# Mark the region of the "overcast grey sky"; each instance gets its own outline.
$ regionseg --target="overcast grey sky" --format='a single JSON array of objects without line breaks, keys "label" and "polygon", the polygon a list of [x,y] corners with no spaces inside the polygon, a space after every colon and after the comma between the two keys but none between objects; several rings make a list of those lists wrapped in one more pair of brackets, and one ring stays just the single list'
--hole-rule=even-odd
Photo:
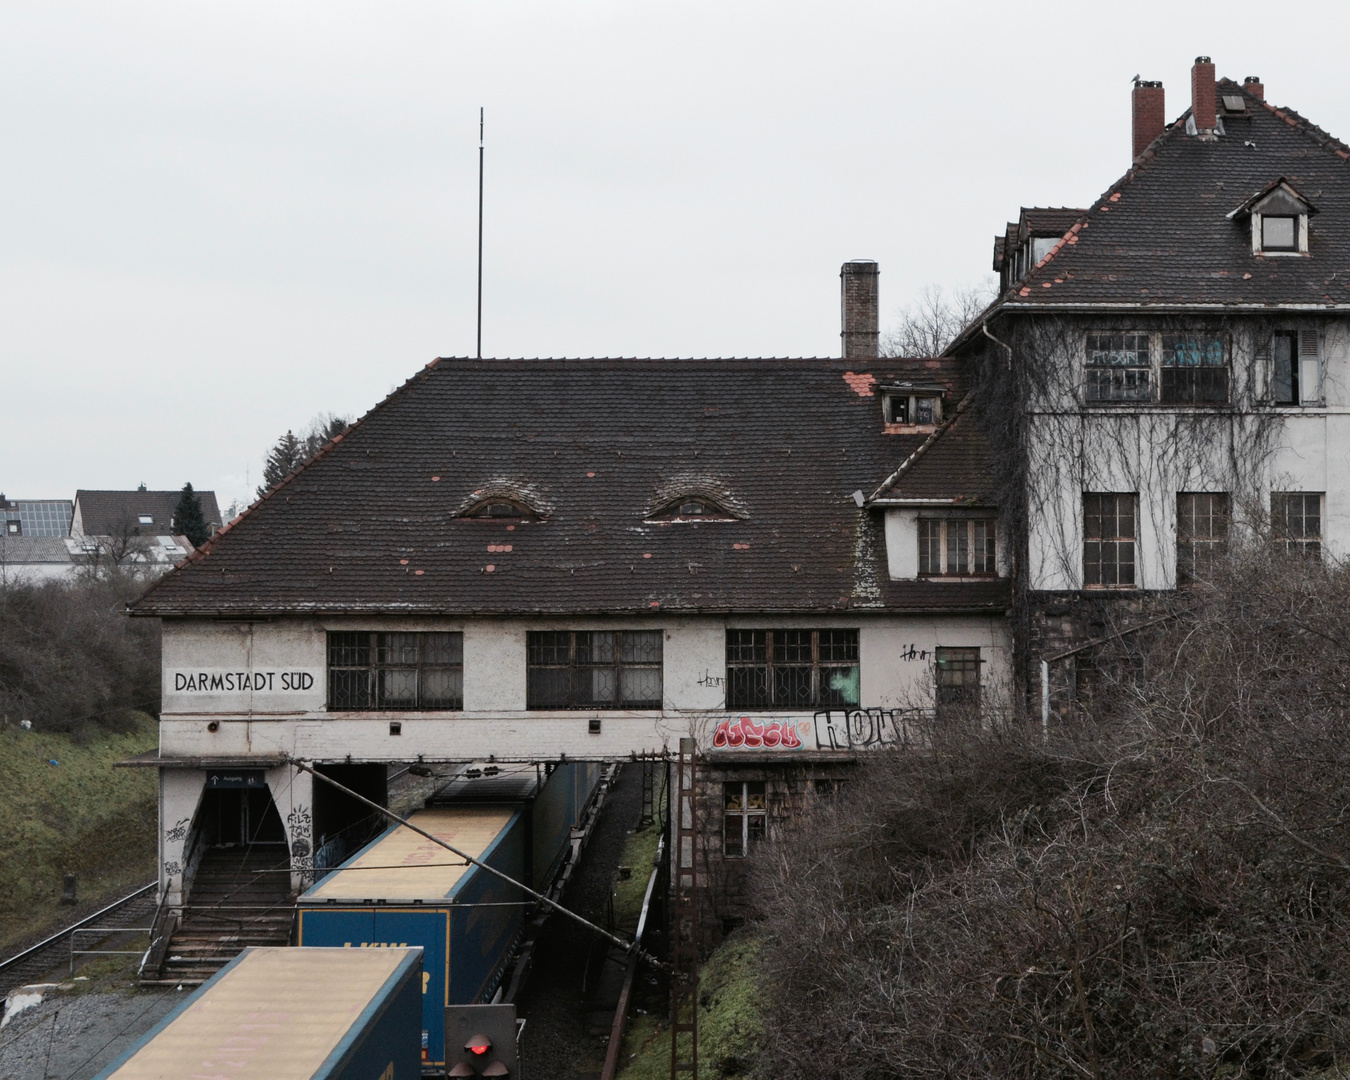
[{"label": "overcast grey sky", "polygon": [[1130,76],[1164,80],[1169,119],[1188,106],[1190,62],[1212,54],[1221,76],[1263,76],[1269,97],[1350,138],[1345,4],[1118,4],[681,2],[83,3],[0,3],[0,191],[0,327],[5,396],[0,486],[10,497],[71,497],[77,487],[215,488],[224,504],[252,492],[268,445],[321,410],[360,415],[434,356],[473,353],[478,106],[487,107],[485,356],[836,355],[839,264],[853,257],[880,261],[883,325],[928,283],[957,287],[985,279],[993,236],[1021,205],[1085,205],[1128,166]]}]

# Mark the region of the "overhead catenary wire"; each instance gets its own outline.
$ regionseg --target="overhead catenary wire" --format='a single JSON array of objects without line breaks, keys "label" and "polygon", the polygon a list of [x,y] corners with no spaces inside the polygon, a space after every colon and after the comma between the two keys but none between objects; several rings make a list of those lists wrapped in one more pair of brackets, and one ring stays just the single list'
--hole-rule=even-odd
[{"label": "overhead catenary wire", "polygon": [[669,966],[641,948],[638,941],[627,941],[570,910],[547,896],[532,889],[499,870],[470,855],[397,814],[347,787],[302,761],[292,758],[286,762],[298,770],[305,772],[352,798],[376,810],[391,820],[442,847],[469,863],[496,877],[622,948],[626,952],[631,952],[659,968],[665,969]]}]

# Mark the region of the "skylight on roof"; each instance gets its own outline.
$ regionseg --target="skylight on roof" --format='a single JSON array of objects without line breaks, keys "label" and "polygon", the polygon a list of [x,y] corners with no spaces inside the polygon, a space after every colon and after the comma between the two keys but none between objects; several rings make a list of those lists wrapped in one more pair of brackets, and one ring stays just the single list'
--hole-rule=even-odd
[{"label": "skylight on roof", "polygon": [[138,518],[139,524],[153,524],[153,516],[150,514],[139,514]]},{"label": "skylight on roof", "polygon": [[1236,113],[1245,112],[1245,99],[1240,95],[1235,94],[1231,95],[1226,94],[1221,96],[1222,104],[1226,111]]}]

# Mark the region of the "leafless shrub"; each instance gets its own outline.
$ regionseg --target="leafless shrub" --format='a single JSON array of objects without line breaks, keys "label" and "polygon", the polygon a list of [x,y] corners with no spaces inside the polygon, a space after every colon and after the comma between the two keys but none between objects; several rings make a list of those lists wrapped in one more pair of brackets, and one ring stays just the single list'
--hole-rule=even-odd
[{"label": "leafless shrub", "polygon": [[941,355],[957,334],[993,301],[997,291],[992,283],[958,288],[949,293],[936,284],[925,287],[914,302],[899,310],[896,325],[881,335],[879,352],[885,357],[931,357]]},{"label": "leafless shrub", "polygon": [[1243,553],[1212,585],[1167,600],[1169,619],[1100,651],[1090,709],[1053,726],[1047,740],[1035,722],[937,732],[926,749],[869,756],[851,790],[786,840],[764,850],[754,873],[770,999],[760,1072],[777,1077],[1271,1077],[1345,1066],[1350,1053],[1350,689],[1350,572],[1270,551]]},{"label": "leafless shrub", "polygon": [[158,620],[127,618],[124,605],[144,588],[144,582],[112,573],[75,582],[11,583],[0,587],[0,723],[30,722],[36,728],[57,731],[78,731],[82,728],[125,728],[130,710],[159,713],[160,632]]}]

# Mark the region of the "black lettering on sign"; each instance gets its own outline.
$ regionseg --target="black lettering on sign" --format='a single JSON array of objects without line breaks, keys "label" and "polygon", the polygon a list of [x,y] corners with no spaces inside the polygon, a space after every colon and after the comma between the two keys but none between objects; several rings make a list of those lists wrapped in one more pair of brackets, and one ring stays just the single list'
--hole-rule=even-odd
[{"label": "black lettering on sign", "polygon": [[300,692],[312,690],[316,684],[316,676],[312,671],[292,670],[288,671],[174,671],[173,676],[173,691],[180,693],[288,692]]}]

